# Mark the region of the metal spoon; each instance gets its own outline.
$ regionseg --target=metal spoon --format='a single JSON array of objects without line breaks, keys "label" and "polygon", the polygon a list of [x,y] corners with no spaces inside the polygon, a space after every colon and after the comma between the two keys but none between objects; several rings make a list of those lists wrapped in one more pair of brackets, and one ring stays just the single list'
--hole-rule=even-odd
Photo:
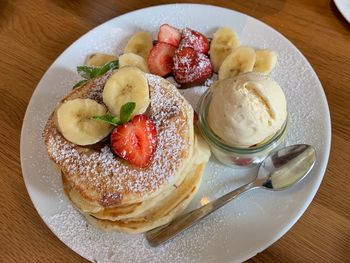
[{"label": "metal spoon", "polygon": [[258,174],[254,181],[242,186],[235,190],[199,208],[180,216],[165,226],[161,226],[152,230],[148,231],[145,235],[150,245],[154,247],[159,245],[173,237],[184,230],[188,228],[198,221],[205,217],[226,204],[241,194],[250,190],[260,188],[272,190],[283,190],[302,180],[307,175],[314,165],[316,158],[315,150],[311,145],[299,144],[286,147],[279,150],[268,156],[262,163],[259,168]]}]

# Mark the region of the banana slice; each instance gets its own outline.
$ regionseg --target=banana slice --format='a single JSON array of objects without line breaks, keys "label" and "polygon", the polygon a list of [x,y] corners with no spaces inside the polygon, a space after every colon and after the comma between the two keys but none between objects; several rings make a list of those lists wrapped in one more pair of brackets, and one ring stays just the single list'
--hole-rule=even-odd
[{"label": "banana slice", "polygon": [[85,64],[89,66],[95,66],[97,67],[102,66],[111,61],[118,59],[116,56],[100,53],[95,53],[97,54],[93,54],[88,57]]},{"label": "banana slice", "polygon": [[121,68],[125,66],[134,66],[138,68],[144,72],[149,73],[148,67],[146,62],[144,58],[136,54],[130,53],[125,53],[119,57],[119,67]]},{"label": "banana slice", "polygon": [[55,112],[55,120],[56,126],[63,136],[69,141],[78,145],[88,145],[96,143],[105,138],[111,131],[113,127],[107,123],[92,119],[93,116],[98,116],[106,114],[107,110],[106,107],[91,99],[76,99],[72,100],[69,100],[59,105]]},{"label": "banana slice", "polygon": [[229,28],[223,27],[224,28],[220,28],[214,33],[213,38],[210,45],[210,49],[209,52],[211,61],[213,66],[214,72],[218,72],[221,65],[226,57],[235,49],[240,45],[240,43],[236,33]]},{"label": "banana slice", "polygon": [[103,101],[111,112],[115,115],[119,117],[120,111],[121,106],[128,102],[136,102],[136,107],[132,115],[132,116],[144,113],[148,107],[150,102],[149,95],[149,88],[147,80],[144,74],[141,70],[136,67],[130,66],[125,66],[112,75],[107,81],[104,87],[103,94]]},{"label": "banana slice", "polygon": [[277,53],[274,51],[268,49],[265,49],[261,50],[257,50],[255,51],[256,55],[256,61],[253,68],[253,71],[258,72],[265,74],[269,74],[273,69],[276,65],[277,61]]},{"label": "banana slice", "polygon": [[251,72],[253,69],[256,59],[255,51],[251,47],[241,46],[236,49],[228,56],[225,59],[220,67],[218,75],[219,79],[220,80],[234,77],[242,73]]},{"label": "banana slice", "polygon": [[129,40],[124,50],[124,53],[133,53],[141,56],[147,61],[149,53],[153,46],[153,41],[152,37],[149,33],[144,31],[140,31],[140,32],[135,33]]}]

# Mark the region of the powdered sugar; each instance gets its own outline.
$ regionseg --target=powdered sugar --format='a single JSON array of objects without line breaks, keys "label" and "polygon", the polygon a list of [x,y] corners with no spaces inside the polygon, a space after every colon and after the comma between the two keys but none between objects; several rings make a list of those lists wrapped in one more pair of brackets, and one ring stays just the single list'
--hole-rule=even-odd
[{"label": "powdered sugar", "polygon": [[[82,215],[70,205],[63,213],[55,215],[51,217],[44,217],[44,220],[51,226],[53,231],[61,233],[60,239],[64,242],[71,244],[71,248],[76,251],[85,255],[90,261],[102,263],[106,262],[140,263],[147,262],[162,263],[166,257],[171,262],[195,262],[200,255],[201,250],[194,251],[192,240],[188,235],[180,235],[178,238],[184,246],[179,247],[169,243],[157,248],[150,247],[142,235],[136,235],[124,234],[116,232],[103,232],[86,223]],[[196,237],[205,242],[210,242],[211,228],[204,222],[194,228],[195,231],[202,234]],[[219,223],[221,213],[213,219]],[[134,252],[129,254],[129,249]],[[160,253],[163,257],[159,257]]]},{"label": "powdered sugar", "polygon": [[[314,72],[299,52],[283,37],[258,21],[236,12],[212,6],[180,5],[163,6],[142,10],[117,18],[94,30],[74,44],[55,62],[45,75],[34,93],[27,111],[22,130],[21,155],[23,174],[27,188],[35,206],[45,222],[50,228],[66,245],[91,261],[107,262],[241,262],[261,251],[286,232],[302,213],[314,195],[322,178],[328,154],[329,136],[329,128],[328,109],[322,93],[322,89]],[[286,143],[308,143],[316,147],[318,159],[312,172],[306,181],[292,189],[283,192],[255,191],[244,195],[161,247],[151,249],[142,235],[129,235],[118,233],[104,233],[87,224],[83,217],[75,210],[65,198],[57,172],[53,170],[41,138],[42,129],[50,113],[59,99],[69,90],[76,79],[76,72],[66,70],[73,69],[84,60],[78,60],[93,52],[108,52],[123,48],[122,42],[139,29],[146,29],[154,34],[162,23],[168,23],[180,28],[189,26],[209,36],[220,26],[229,26],[235,30],[243,44],[260,48],[271,48],[279,53],[278,64],[272,74],[285,91],[291,116],[291,124]],[[238,170],[233,170],[223,166],[212,158],[206,169],[200,190],[191,204],[191,208],[198,207],[202,198],[212,200],[233,188],[246,183],[249,179]],[[179,91],[195,104],[204,87],[199,87]]]},{"label": "powdered sugar", "polygon": [[185,48],[179,50],[175,52],[174,60],[173,73],[176,80],[180,83],[184,83],[184,84],[196,82],[202,82],[212,75],[212,68],[210,60],[207,55],[197,52],[190,48]]},{"label": "powdered sugar", "polygon": [[[77,185],[81,186],[85,189],[90,187],[100,194],[99,198],[102,205],[110,205],[120,202],[124,194],[132,193],[142,195],[156,190],[173,178],[176,172],[182,164],[182,160],[188,155],[189,139],[183,135],[189,132],[186,111],[186,101],[180,96],[175,87],[160,81],[160,78],[152,75],[147,76],[150,86],[150,118],[154,121],[157,132],[157,146],[151,164],[144,170],[136,168],[126,164],[112,153],[109,145],[106,145],[98,151],[96,151],[91,154],[85,154],[80,151],[80,147],[66,141],[50,121],[45,131],[48,136],[47,141],[49,153],[54,162],[61,166],[63,172],[72,185]],[[102,90],[107,77],[105,76],[94,82],[90,92],[84,96],[98,101],[102,100]],[[163,85],[168,85],[167,90],[164,89]]]},{"label": "powdered sugar", "polygon": [[190,47],[197,51],[201,53],[207,53],[209,49],[209,42],[207,38],[198,32],[194,31],[189,28],[184,28],[182,31],[182,39],[180,43],[179,48]]}]

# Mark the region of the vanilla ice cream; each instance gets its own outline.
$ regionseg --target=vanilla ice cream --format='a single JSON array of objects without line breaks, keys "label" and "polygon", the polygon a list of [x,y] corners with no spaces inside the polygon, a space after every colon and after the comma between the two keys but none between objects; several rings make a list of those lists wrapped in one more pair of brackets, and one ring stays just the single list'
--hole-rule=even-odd
[{"label": "vanilla ice cream", "polygon": [[229,145],[237,147],[248,147],[262,142],[272,137],[282,127],[286,120],[287,116],[287,108],[285,96],[278,83],[268,76],[255,73],[247,73],[231,79],[224,79],[213,84],[212,88],[212,99],[209,106],[207,118],[208,124],[215,134]]}]

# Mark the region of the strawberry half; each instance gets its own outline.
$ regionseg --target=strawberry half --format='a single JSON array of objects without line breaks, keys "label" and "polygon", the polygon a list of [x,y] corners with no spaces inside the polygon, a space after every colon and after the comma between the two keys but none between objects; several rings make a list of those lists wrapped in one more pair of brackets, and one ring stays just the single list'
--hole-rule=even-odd
[{"label": "strawberry half", "polygon": [[173,46],[165,43],[157,43],[151,50],[147,61],[149,69],[151,73],[156,75],[163,76],[171,72],[173,64],[173,57],[176,49],[177,48]]},{"label": "strawberry half", "polygon": [[113,131],[111,135],[111,147],[115,154],[116,154],[130,163],[138,167],[143,168],[147,167],[151,160],[156,148],[156,129],[153,121],[149,119],[146,115],[136,115],[132,120],[122,125],[116,127]]},{"label": "strawberry half", "polygon": [[158,34],[158,42],[166,43],[172,45],[176,47],[178,47],[181,39],[181,34],[179,30],[178,29],[167,24],[164,24],[160,26]]},{"label": "strawberry half", "polygon": [[194,30],[188,29],[190,28],[186,28],[182,30],[181,41],[179,45],[180,48],[189,47],[190,47],[197,51],[201,53],[207,53],[209,50],[209,41],[205,36],[198,32]]},{"label": "strawberry half", "polygon": [[204,54],[200,53],[189,47],[185,47],[176,51],[173,60],[174,62],[173,71],[172,71],[176,81],[181,84],[199,84],[204,82],[207,78],[211,77],[213,71],[211,63],[209,58]]}]

